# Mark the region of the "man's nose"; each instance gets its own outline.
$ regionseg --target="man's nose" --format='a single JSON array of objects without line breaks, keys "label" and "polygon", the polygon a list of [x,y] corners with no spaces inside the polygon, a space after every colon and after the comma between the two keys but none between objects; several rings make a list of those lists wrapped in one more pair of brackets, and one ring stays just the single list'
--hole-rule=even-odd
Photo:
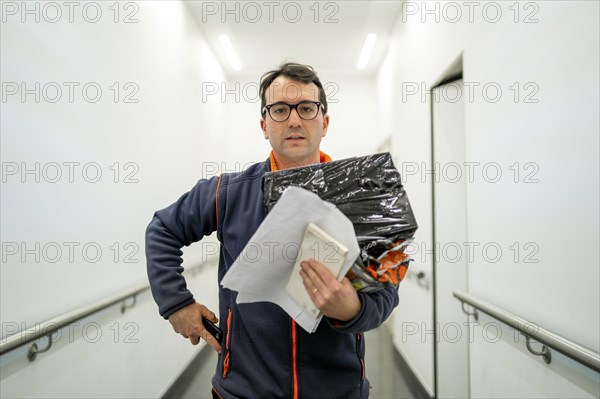
[{"label": "man's nose", "polygon": [[300,126],[301,124],[301,119],[296,109],[295,108],[290,111],[290,115],[288,119],[288,126]]}]

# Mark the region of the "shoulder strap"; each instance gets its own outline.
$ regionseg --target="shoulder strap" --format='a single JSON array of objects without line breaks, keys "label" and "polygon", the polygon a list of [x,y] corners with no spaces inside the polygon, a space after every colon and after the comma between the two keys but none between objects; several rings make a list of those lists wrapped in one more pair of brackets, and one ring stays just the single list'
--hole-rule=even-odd
[{"label": "shoulder strap", "polygon": [[223,174],[220,174],[217,185],[216,190],[216,204],[215,208],[216,216],[216,225],[218,231],[219,223],[219,206],[218,208],[219,191],[220,185]]}]

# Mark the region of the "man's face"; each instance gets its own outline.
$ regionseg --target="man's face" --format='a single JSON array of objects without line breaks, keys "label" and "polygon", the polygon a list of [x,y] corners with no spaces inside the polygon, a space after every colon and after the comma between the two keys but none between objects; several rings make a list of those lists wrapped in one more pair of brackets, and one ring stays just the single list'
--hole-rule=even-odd
[{"label": "man's face", "polygon": [[[269,140],[277,161],[280,167],[287,167],[302,166],[319,162],[320,141],[326,134],[330,117],[320,110],[315,118],[311,120],[306,120],[299,117],[298,112],[294,109],[290,114],[288,119],[282,122],[275,122],[267,112],[260,122],[264,137]],[[284,102],[290,104],[296,104],[302,101],[319,101],[319,89],[314,83],[305,83],[292,80],[283,76],[278,76],[265,92],[266,105],[278,102]]]}]

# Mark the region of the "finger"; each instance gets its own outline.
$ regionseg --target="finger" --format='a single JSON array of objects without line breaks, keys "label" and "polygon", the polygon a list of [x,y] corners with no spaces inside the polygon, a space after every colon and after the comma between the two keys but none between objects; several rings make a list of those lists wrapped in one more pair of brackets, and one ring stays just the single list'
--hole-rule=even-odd
[{"label": "finger", "polygon": [[323,281],[317,271],[312,267],[312,263],[309,261],[305,261],[301,263],[302,270],[306,274],[307,278],[311,281],[315,288],[319,289],[323,289],[325,285]]},{"label": "finger", "polygon": [[317,293],[325,294],[327,288],[321,281],[319,277],[312,271],[307,270],[302,272],[303,283],[306,290],[314,304],[318,307],[319,305],[317,295]]},{"label": "finger", "polygon": [[203,317],[213,322],[214,323],[218,323],[218,319],[215,314],[215,313],[209,310],[206,306],[202,305],[200,309],[201,315]]},{"label": "finger", "polygon": [[196,345],[198,344],[200,339],[199,338],[198,336],[193,336],[189,338],[192,344],[192,345]]},{"label": "finger", "polygon": [[221,349],[221,348],[220,344],[208,330],[203,327],[202,326],[199,330],[200,337],[201,337],[203,341],[207,343],[212,347],[218,352],[220,353]]},{"label": "finger", "polygon": [[310,278],[304,271],[301,271],[301,275],[303,275],[303,282],[305,289],[314,305],[319,309],[322,304],[321,305],[320,299],[317,295],[319,292]]},{"label": "finger", "polygon": [[338,281],[336,277],[331,272],[326,266],[319,262],[314,259],[309,259],[308,264],[315,272],[323,282],[325,285],[329,285],[334,284]]},{"label": "finger", "polygon": [[207,335],[207,339],[204,340],[217,352],[220,353],[221,351],[221,346],[219,342],[210,334],[207,331],[208,337]]},{"label": "finger", "polygon": [[[312,259],[307,262],[304,270],[310,278],[320,297],[323,301],[327,302],[331,295],[339,290],[340,284],[338,280],[334,278],[330,271],[316,260]],[[313,299],[316,299],[314,289],[309,292],[313,295]]]},{"label": "finger", "polygon": [[207,310],[202,316],[210,321],[214,323],[218,323],[218,319],[215,314],[215,313],[207,309]]},{"label": "finger", "polygon": [[316,289],[315,285],[311,279],[311,277],[303,270],[302,269],[300,273],[302,278],[303,284],[305,288],[309,294],[314,293],[315,288]]}]

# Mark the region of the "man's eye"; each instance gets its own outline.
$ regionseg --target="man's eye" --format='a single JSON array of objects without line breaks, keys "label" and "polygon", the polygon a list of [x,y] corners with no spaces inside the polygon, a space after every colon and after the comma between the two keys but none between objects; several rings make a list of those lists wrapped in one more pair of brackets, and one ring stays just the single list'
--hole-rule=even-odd
[{"label": "man's eye", "polygon": [[285,108],[273,108],[272,111],[273,112],[277,114],[282,114],[286,112],[287,112]]}]

